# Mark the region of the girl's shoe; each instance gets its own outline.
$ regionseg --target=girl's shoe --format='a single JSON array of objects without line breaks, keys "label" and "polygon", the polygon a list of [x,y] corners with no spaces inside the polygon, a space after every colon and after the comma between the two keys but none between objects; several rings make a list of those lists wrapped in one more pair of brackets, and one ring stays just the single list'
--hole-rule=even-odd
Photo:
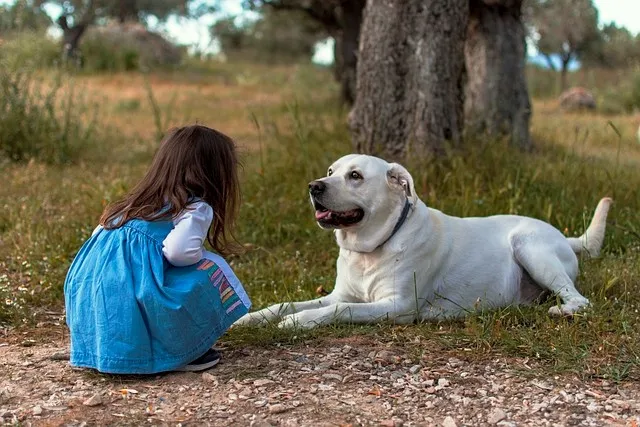
[{"label": "girl's shoe", "polygon": [[221,356],[219,352],[215,349],[211,348],[203,355],[185,366],[181,368],[176,369],[176,371],[183,372],[196,372],[206,370],[211,368],[217,364],[220,360]]}]

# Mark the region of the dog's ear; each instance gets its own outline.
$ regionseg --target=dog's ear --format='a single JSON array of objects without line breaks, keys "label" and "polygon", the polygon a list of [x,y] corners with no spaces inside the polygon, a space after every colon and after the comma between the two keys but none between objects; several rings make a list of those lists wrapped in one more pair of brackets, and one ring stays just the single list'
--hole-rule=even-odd
[{"label": "dog's ear", "polygon": [[390,186],[402,189],[412,204],[415,204],[417,197],[412,176],[403,166],[397,163],[391,163],[387,173],[387,180]]}]

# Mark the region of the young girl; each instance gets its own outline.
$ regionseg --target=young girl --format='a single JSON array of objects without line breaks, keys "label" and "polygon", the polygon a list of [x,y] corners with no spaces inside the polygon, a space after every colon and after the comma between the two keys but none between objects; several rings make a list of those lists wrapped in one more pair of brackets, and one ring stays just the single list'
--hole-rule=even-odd
[{"label": "young girl", "polygon": [[205,237],[217,253],[226,254],[233,249],[230,241],[240,195],[234,142],[228,137],[210,128],[195,124],[172,131],[163,141],[146,175],[125,198],[112,204],[106,208],[95,231],[78,253],[69,270],[64,287],[67,320],[71,339],[71,362],[72,366],[92,368],[105,373],[130,374],[148,374],[173,370],[200,371],[214,366],[221,358],[212,346],[223,333],[250,308],[250,301],[228,264],[219,255],[203,250]]}]

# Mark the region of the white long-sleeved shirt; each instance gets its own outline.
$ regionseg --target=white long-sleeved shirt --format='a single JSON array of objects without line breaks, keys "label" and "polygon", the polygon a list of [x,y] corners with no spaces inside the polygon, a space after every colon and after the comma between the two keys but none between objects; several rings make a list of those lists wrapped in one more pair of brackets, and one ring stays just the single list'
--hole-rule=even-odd
[{"label": "white long-sleeved shirt", "polygon": [[[174,228],[169,233],[163,242],[163,253],[168,262],[175,266],[179,267],[191,265],[198,262],[203,258],[204,250],[203,245],[208,233],[209,228],[213,219],[213,209],[203,201],[199,201],[192,204],[173,220]],[[103,226],[97,226],[93,233],[94,234],[100,230]]]}]

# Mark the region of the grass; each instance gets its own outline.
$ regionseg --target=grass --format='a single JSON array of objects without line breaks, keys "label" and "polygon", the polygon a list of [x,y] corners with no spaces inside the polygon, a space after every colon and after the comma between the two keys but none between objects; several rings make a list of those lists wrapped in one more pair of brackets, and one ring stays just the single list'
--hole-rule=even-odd
[{"label": "grass", "polygon": [[[239,237],[247,246],[247,253],[229,259],[258,308],[275,302],[313,298],[319,286],[331,291],[335,275],[335,261],[338,251],[332,236],[315,225],[306,193],[306,183],[322,174],[334,159],[351,151],[345,111],[339,107],[336,87],[329,71],[306,66],[270,68],[245,64],[216,64],[206,73],[204,69],[150,75],[147,80],[155,98],[150,102],[144,76],[135,73],[78,77],[76,83],[91,100],[100,104],[100,125],[118,129],[120,136],[103,142],[112,156],[95,156],[64,166],[33,162],[26,164],[2,164],[0,196],[0,322],[13,325],[30,324],[42,309],[62,308],[62,284],[68,266],[79,246],[90,234],[105,204],[123,194],[143,173],[157,144],[158,121],[164,127],[197,121],[217,128],[236,138],[242,148],[244,166],[242,176],[244,197],[239,224]],[[600,196],[614,196],[603,257],[582,262],[578,287],[595,305],[587,315],[571,320],[550,318],[546,312],[552,301],[537,307],[505,309],[472,315],[464,320],[408,326],[332,326],[313,331],[282,331],[275,328],[237,328],[224,338],[231,345],[273,345],[330,336],[365,335],[409,345],[419,338],[450,350],[476,354],[500,353],[538,360],[545,369],[619,381],[640,377],[640,146],[635,140],[636,119],[632,115],[559,114],[553,101],[535,101],[532,128],[537,148],[534,154],[521,154],[501,144],[470,144],[468,151],[430,162],[409,161],[406,165],[413,174],[418,194],[428,205],[459,216],[515,213],[544,219],[569,235],[581,235]],[[427,354],[435,347],[424,343],[414,348],[417,355]]]}]

